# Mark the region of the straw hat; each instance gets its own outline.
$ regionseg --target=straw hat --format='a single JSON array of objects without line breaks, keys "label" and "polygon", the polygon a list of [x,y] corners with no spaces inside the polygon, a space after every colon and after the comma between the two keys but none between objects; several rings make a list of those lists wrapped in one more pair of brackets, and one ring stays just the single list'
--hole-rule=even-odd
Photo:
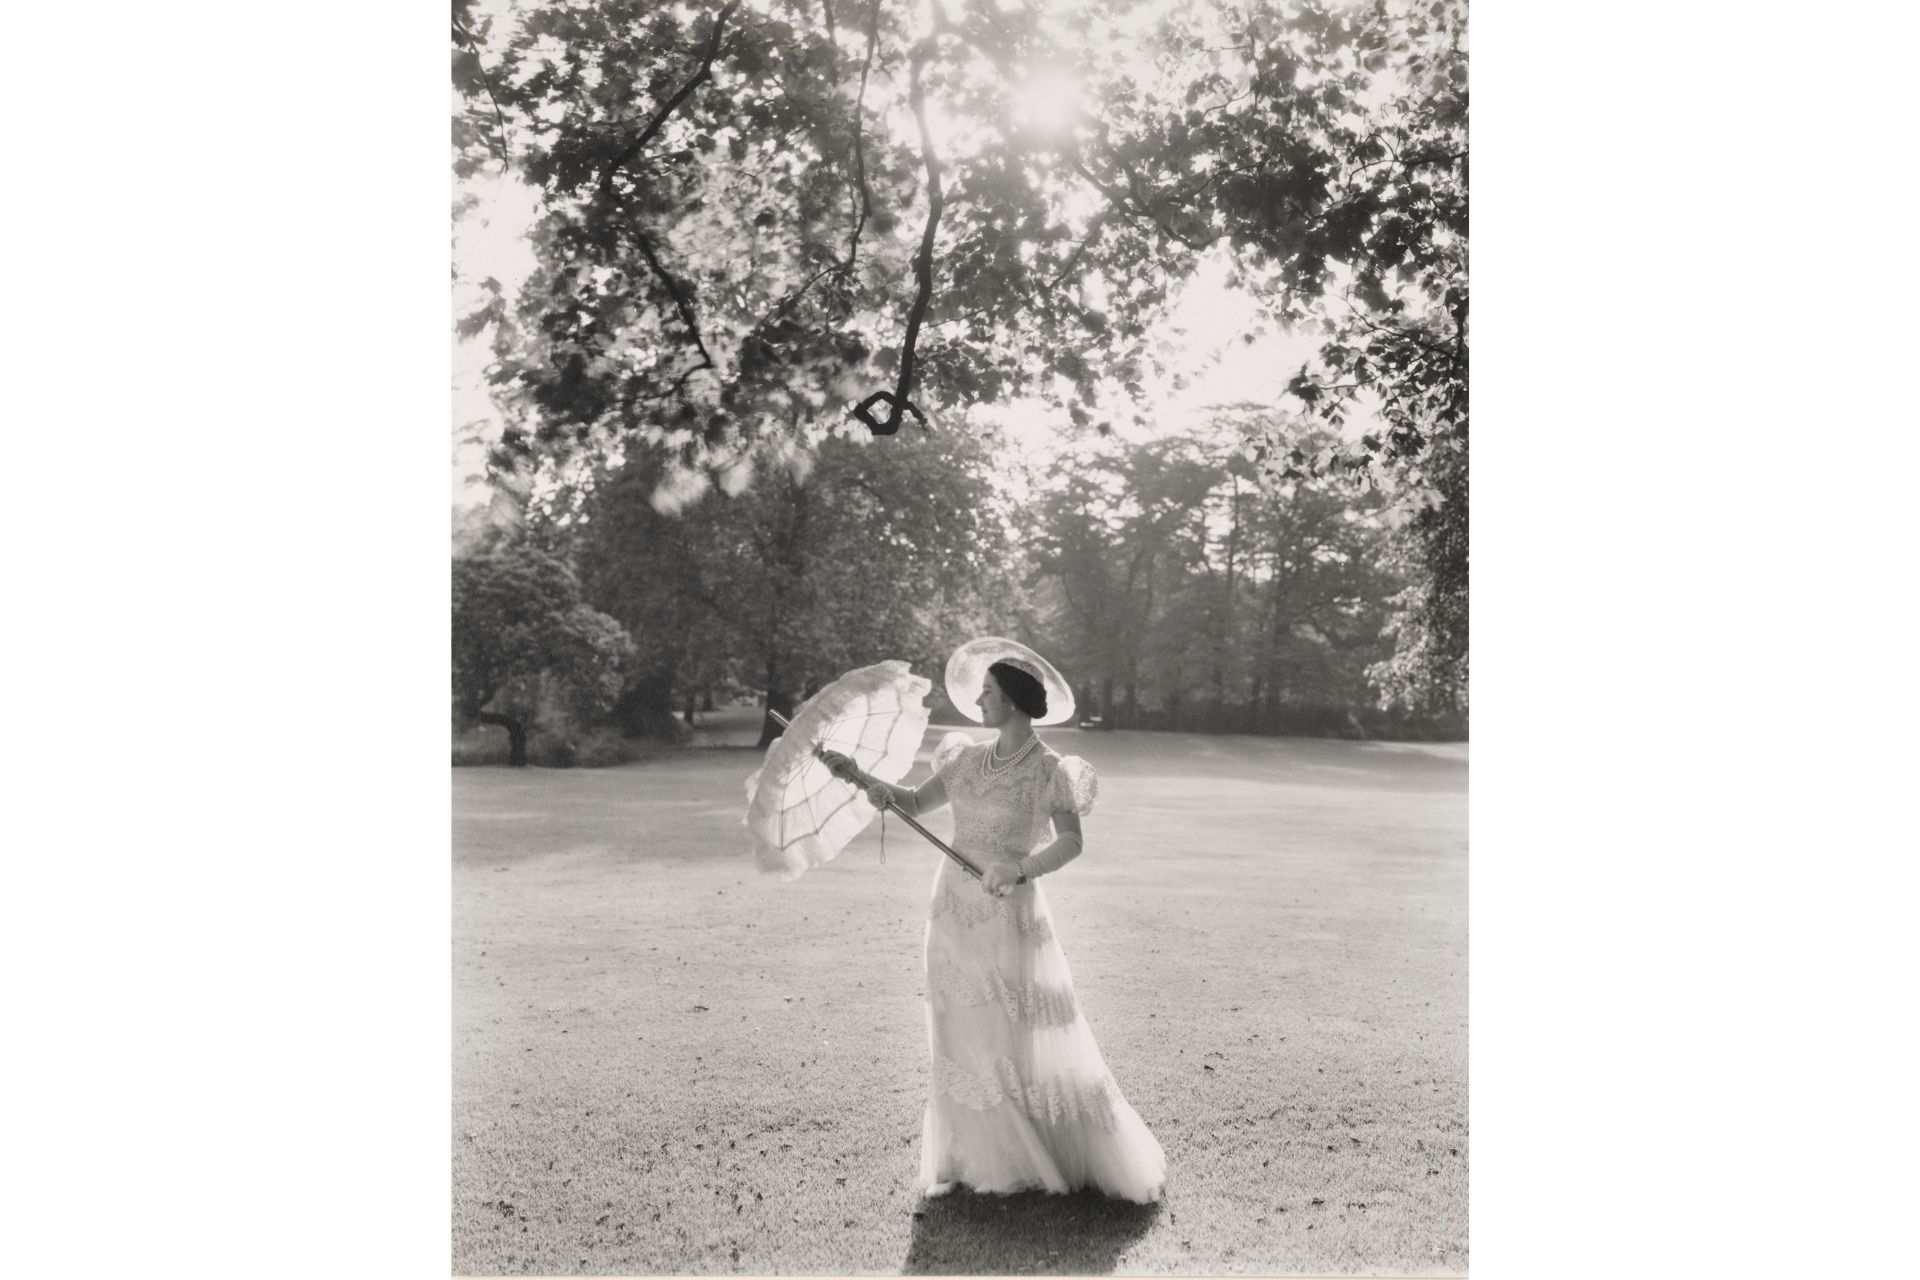
[{"label": "straw hat", "polygon": [[1055,725],[1073,721],[1076,708],[1072,689],[1064,677],[1047,661],[1031,649],[1013,640],[997,637],[982,637],[964,643],[950,657],[945,669],[945,687],[948,697],[960,712],[976,722],[981,719],[975,704],[989,667],[996,662],[1004,662],[1025,672],[1041,682],[1047,694],[1048,714],[1033,721],[1034,725]]}]

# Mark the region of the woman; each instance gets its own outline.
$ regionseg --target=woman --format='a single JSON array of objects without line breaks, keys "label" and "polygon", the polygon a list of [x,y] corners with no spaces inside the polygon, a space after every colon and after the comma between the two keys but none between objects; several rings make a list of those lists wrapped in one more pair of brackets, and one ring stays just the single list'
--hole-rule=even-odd
[{"label": "woman", "polygon": [[948,664],[946,685],[957,707],[972,693],[983,724],[998,730],[998,740],[977,744],[961,732],[948,735],[934,751],[932,777],[916,789],[878,782],[837,752],[825,755],[835,772],[865,788],[876,807],[888,801],[915,817],[952,803],[955,849],[986,869],[978,883],[949,859],[942,859],[934,884],[926,933],[926,977],[933,1088],[923,1124],[920,1181],[930,1196],[961,1186],[998,1194],[1030,1189],[1064,1192],[1090,1186],[1117,1197],[1144,1203],[1160,1198],[1166,1166],[1161,1147],[1117,1088],[1080,1010],[1038,878],[1059,870],[1082,852],[1081,817],[1090,811],[1096,788],[1095,772],[1084,760],[1054,753],[1033,734],[1033,723],[1056,723],[1072,717],[1071,687],[1039,655],[1012,641],[985,638],[962,647]]}]

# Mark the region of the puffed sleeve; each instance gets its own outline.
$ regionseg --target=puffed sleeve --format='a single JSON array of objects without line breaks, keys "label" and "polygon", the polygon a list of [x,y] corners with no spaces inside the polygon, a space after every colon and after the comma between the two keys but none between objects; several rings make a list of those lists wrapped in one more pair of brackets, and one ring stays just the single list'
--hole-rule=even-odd
[{"label": "puffed sleeve", "polygon": [[972,739],[965,733],[956,731],[946,735],[935,748],[931,761],[932,776],[944,781],[959,761],[962,752],[972,744]]},{"label": "puffed sleeve", "polygon": [[1050,786],[1047,805],[1049,812],[1069,811],[1083,816],[1090,812],[1098,789],[1097,776],[1093,767],[1084,759],[1073,756],[1063,756],[1057,764]]}]

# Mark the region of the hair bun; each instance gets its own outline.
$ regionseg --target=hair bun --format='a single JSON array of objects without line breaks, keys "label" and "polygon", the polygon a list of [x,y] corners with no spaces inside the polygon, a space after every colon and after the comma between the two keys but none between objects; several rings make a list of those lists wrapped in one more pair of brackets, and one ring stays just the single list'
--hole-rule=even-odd
[{"label": "hair bun", "polygon": [[998,681],[1003,692],[1018,711],[1033,719],[1045,718],[1048,708],[1047,691],[1043,681],[1013,662],[1002,660],[989,665],[988,670]]}]

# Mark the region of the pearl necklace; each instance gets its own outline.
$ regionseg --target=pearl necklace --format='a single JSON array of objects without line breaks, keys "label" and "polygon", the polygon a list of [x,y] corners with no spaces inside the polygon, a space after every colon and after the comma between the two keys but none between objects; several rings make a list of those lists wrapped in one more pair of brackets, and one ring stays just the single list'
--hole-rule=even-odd
[{"label": "pearl necklace", "polygon": [[983,775],[990,778],[998,776],[1011,770],[1033,751],[1039,741],[1036,735],[1030,734],[1028,738],[1017,751],[1003,761],[997,757],[997,742],[991,745],[989,753],[981,758]]}]

